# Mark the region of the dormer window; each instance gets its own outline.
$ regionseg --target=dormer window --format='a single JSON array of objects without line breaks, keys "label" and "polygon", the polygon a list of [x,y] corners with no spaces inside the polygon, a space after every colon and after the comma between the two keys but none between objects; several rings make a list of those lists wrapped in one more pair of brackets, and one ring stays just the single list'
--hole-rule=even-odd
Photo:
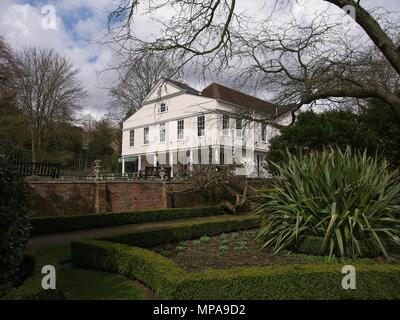
[{"label": "dormer window", "polygon": [[168,108],[166,104],[164,103],[160,103],[158,106],[158,113],[163,113],[168,111]]}]

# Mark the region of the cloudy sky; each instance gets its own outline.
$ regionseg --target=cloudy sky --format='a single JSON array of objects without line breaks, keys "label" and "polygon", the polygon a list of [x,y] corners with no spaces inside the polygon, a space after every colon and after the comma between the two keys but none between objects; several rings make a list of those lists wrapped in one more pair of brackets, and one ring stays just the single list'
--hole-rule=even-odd
[{"label": "cloudy sky", "polygon": [[[101,72],[118,62],[118,58],[113,55],[112,51],[108,46],[99,44],[99,42],[107,32],[107,15],[116,6],[115,0],[24,0],[0,0],[0,35],[4,36],[7,42],[16,50],[28,45],[52,48],[58,52],[70,58],[76,67],[80,69],[80,78],[87,88],[89,96],[85,104],[85,111],[96,117],[100,117],[107,112],[109,102],[108,89],[117,81],[117,75],[114,71]],[[251,5],[244,6],[239,0],[242,9],[246,9],[248,14],[254,14],[260,18],[269,15],[268,10],[260,11],[260,5],[266,0],[254,0],[244,2]],[[363,0],[369,6],[380,6],[392,11],[400,11],[400,0]],[[44,28],[42,22],[48,11],[42,11],[48,4],[56,9],[56,28]],[[135,33],[147,33],[158,28],[152,22],[145,17],[140,17],[141,21]],[[305,0],[299,0],[300,6],[294,7],[294,14],[300,16],[310,11],[304,7]],[[313,7],[317,10],[321,9],[320,0],[307,0],[307,5]]]}]

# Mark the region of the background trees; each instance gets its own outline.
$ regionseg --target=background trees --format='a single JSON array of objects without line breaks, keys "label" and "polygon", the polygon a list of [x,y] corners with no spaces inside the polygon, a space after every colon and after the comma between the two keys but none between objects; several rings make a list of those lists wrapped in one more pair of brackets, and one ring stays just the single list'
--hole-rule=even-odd
[{"label": "background trees", "polygon": [[389,106],[383,104],[378,101],[373,101],[357,112],[353,110],[333,110],[321,113],[315,113],[311,111],[300,113],[297,120],[294,125],[281,129],[281,135],[277,136],[272,139],[269,151],[267,157],[268,161],[280,164],[285,162],[287,157],[287,149],[291,154],[320,150],[328,146],[337,146],[342,149],[349,145],[354,149],[362,150],[366,149],[367,153],[372,156],[377,154],[385,157],[392,165],[400,166],[400,122],[395,113]]},{"label": "background trees", "polygon": [[97,120],[90,116],[82,118],[77,112],[86,95],[85,90],[78,78],[78,71],[68,59],[51,50],[36,48],[28,48],[15,53],[0,37],[0,153],[17,160],[61,162],[64,174],[73,174],[85,172],[91,172],[93,161],[97,159],[102,160],[105,171],[118,172],[118,157],[120,153],[120,130],[107,117]]},{"label": "background trees", "polygon": [[82,85],[78,79],[78,70],[74,69],[70,61],[66,58],[56,53],[52,50],[35,48],[31,47],[23,50],[16,55],[16,60],[19,66],[17,77],[14,80],[14,84],[17,94],[17,106],[28,120],[31,137],[31,152],[33,161],[39,161],[45,158],[46,150],[46,145],[48,141],[50,128],[60,123],[71,119],[75,110],[79,108],[79,104],[85,96],[86,92]]}]

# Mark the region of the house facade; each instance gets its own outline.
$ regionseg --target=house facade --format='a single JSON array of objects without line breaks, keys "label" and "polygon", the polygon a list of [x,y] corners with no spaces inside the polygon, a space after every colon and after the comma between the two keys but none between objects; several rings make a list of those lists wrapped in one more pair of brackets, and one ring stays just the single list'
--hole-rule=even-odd
[{"label": "house facade", "polygon": [[[122,150],[121,160],[123,173],[141,172],[147,166],[171,168],[171,177],[177,177],[197,164],[237,164],[236,174],[252,177],[264,177],[267,173],[262,166],[269,146],[269,141],[274,135],[278,134],[277,129],[254,119],[265,119],[269,116],[278,114],[277,108],[270,103],[216,83],[210,85],[200,92],[182,83],[172,80],[162,79],[153,89],[144,100],[140,109],[123,123]],[[289,121],[289,114],[282,112],[277,120],[283,124]]]}]

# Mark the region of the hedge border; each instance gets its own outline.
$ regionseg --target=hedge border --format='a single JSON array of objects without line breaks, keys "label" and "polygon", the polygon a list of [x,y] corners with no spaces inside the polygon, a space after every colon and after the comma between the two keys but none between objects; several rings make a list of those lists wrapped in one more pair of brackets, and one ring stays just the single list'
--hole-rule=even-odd
[{"label": "hedge border", "polygon": [[33,273],[24,283],[17,288],[14,289],[1,298],[1,300],[55,300],[60,298],[59,294],[57,290],[50,289],[46,290],[43,289],[41,283],[44,276],[41,272],[43,265],[51,265],[55,267],[56,271],[56,283],[58,286],[59,280],[58,274],[59,268],[58,263],[56,259],[45,254],[41,253],[33,253],[29,255],[31,255],[35,261],[35,265]]},{"label": "hedge border", "polygon": [[[400,266],[382,263],[367,263],[363,261],[352,264],[356,267],[357,290],[345,290],[340,286],[344,275],[340,272],[344,265],[337,262],[330,263],[326,262],[316,265],[299,264],[295,265],[253,267],[249,268],[236,268],[220,270],[208,270],[197,273],[188,273],[178,266],[171,260],[152,251],[138,247],[138,245],[152,245],[160,241],[141,241],[140,235],[150,240],[154,233],[153,229],[123,236],[94,240],[78,241],[71,244],[72,259],[79,266],[93,268],[120,274],[137,279],[153,289],[160,299],[199,299],[203,300],[226,299],[376,299],[400,299]],[[204,223],[187,224],[171,228],[169,235],[168,241],[186,240],[184,236],[189,235],[189,239],[199,236],[198,232],[202,231],[202,235],[213,235],[219,228],[203,222]],[[249,228],[249,221],[258,222],[253,216],[245,219],[239,219],[223,232],[231,232],[234,225],[237,230]]]},{"label": "hedge border", "polygon": [[209,270],[197,273],[188,273],[176,265],[173,261],[147,249],[99,240],[89,240],[72,243],[73,259],[78,265],[120,274],[137,279],[153,289],[160,299],[187,300],[203,300],[270,299],[274,300],[301,299],[400,299],[400,266],[385,264],[368,264],[362,263],[355,265],[357,272],[357,290],[345,290],[340,287],[343,276],[341,272],[343,265],[338,263],[327,263],[316,265],[299,265],[271,266],[247,268],[237,268],[221,270]]},{"label": "hedge border", "polygon": [[120,235],[100,238],[97,240],[101,240],[116,243],[139,247],[149,247],[164,243],[168,243],[197,238],[204,235],[211,236],[223,233],[251,229],[258,227],[260,222],[259,217],[253,216],[231,216],[224,219],[217,219],[213,220],[211,217],[208,221],[185,221],[166,227],[156,227],[142,230],[138,230],[128,233]]},{"label": "hedge border", "polygon": [[75,231],[79,230],[102,227],[109,227],[130,224],[134,224],[156,222],[198,217],[203,217],[227,214],[226,209],[222,206],[214,206],[212,207],[186,208],[175,208],[161,209],[143,210],[131,212],[107,213],[80,215],[41,217],[35,217],[31,218],[32,230],[30,235],[37,235],[61,232]]}]

